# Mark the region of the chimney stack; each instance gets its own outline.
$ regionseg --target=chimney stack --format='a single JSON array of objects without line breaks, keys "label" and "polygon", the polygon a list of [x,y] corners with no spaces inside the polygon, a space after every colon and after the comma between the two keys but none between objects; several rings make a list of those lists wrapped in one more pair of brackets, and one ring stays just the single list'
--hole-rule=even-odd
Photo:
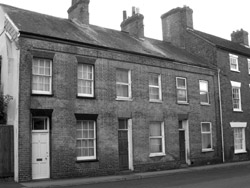
[{"label": "chimney stack", "polygon": [[70,8],[68,10],[68,18],[72,20],[74,20],[82,24],[84,24],[88,25],[89,23],[89,4],[90,0],[72,0],[72,4]]},{"label": "chimney stack", "polygon": [[139,9],[134,7],[132,7],[132,15],[131,17],[127,17],[127,15],[126,11],[123,11],[123,21],[120,26],[121,26],[121,31],[124,31],[129,33],[129,34],[134,36],[138,38],[143,38],[144,36],[144,26],[143,21],[144,17],[143,15],[139,13]]},{"label": "chimney stack", "polygon": [[233,33],[231,35],[231,41],[234,42],[248,46],[249,46],[248,36],[248,32],[243,30],[242,28],[241,30],[233,31]]},{"label": "chimney stack", "polygon": [[184,48],[185,46],[184,37],[185,31],[188,27],[189,28],[193,29],[193,10],[190,8],[186,6],[185,6],[182,8],[178,7],[178,8],[173,9],[166,13],[161,16],[162,22],[163,41],[171,42],[173,44],[179,47]]}]

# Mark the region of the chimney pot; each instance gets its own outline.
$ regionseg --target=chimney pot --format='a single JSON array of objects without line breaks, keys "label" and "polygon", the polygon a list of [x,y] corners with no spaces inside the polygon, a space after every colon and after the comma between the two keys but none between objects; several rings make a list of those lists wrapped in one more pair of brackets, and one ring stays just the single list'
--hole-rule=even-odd
[{"label": "chimney pot", "polygon": [[136,11],[135,7],[132,7],[132,16],[135,15],[135,11]]},{"label": "chimney pot", "polygon": [[[143,22],[144,16],[141,14],[139,14],[139,9],[135,9],[135,7],[132,7],[132,15],[133,16],[127,18],[127,15],[125,16],[125,11],[123,11],[123,21],[120,26],[121,26],[121,31],[126,32],[128,32],[130,35],[135,36],[139,38],[143,38],[144,36],[144,26]],[[124,19],[126,17],[127,19]]]},{"label": "chimney pot", "polygon": [[123,21],[127,19],[127,13],[124,9],[123,14]]}]

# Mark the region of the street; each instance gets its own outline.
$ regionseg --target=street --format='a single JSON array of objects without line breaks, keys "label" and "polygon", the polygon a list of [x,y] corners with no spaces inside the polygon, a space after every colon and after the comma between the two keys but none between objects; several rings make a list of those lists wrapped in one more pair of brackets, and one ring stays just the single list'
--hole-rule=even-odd
[{"label": "street", "polygon": [[112,187],[117,188],[134,188],[132,187],[139,188],[236,188],[234,187],[243,188],[250,188],[250,165],[246,165],[244,166],[236,166],[228,168],[217,169],[197,171],[191,172],[174,174],[161,176],[146,179],[123,181],[106,183],[102,183],[89,185],[82,185],[67,187],[70,188],[108,188]]}]

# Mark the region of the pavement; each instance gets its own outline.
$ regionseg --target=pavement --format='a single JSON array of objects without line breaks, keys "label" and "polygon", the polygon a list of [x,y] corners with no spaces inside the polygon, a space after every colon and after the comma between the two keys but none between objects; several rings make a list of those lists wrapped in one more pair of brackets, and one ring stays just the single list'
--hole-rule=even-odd
[{"label": "pavement", "polygon": [[85,178],[59,179],[54,180],[54,179],[26,182],[22,183],[8,182],[0,182],[0,188],[36,188],[57,187],[61,187],[72,186],[88,184],[92,184],[109,182],[122,181],[131,180],[135,180],[147,178],[152,178],[152,177],[168,175],[179,173],[186,173],[190,172],[206,170],[210,170],[218,168],[230,168],[237,167],[241,165],[250,165],[250,161],[244,161],[242,162],[224,163],[222,164],[210,165],[194,167],[190,167],[178,169],[169,170],[161,171],[147,172],[137,173],[133,173],[124,175],[106,176],[97,177]]}]

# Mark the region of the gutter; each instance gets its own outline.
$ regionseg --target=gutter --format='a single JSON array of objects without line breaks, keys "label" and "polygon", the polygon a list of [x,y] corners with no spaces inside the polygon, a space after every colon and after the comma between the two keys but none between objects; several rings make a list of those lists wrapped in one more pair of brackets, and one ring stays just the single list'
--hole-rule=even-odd
[{"label": "gutter", "polygon": [[221,136],[222,152],[222,161],[224,164],[225,160],[225,156],[224,145],[224,130],[223,125],[222,110],[222,106],[221,95],[221,91],[220,76],[220,69],[218,69],[218,82],[219,96],[219,100],[220,116],[220,122]]}]

